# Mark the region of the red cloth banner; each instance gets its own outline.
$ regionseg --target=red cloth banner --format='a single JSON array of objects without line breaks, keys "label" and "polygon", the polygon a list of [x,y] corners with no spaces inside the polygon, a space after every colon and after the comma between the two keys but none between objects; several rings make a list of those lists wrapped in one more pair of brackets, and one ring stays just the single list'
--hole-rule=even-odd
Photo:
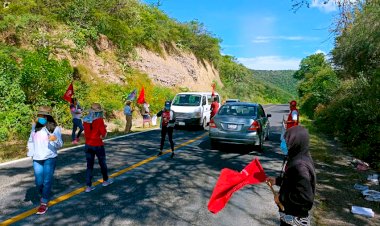
[{"label": "red cloth banner", "polygon": [[213,213],[216,214],[225,207],[227,203],[234,193],[246,185],[251,184],[256,184],[260,183],[265,182],[267,177],[258,159],[256,157],[252,162],[247,165],[241,172],[239,172],[226,168],[222,169],[221,173],[210,198],[208,205],[208,210]]},{"label": "red cloth banner", "polygon": [[73,94],[74,96],[74,91],[72,82],[71,82],[66,91],[63,97],[62,98],[67,101],[71,103],[72,99]]},{"label": "red cloth banner", "polygon": [[141,90],[138,98],[137,101],[138,104],[143,104],[145,101],[145,93],[144,88],[143,86]]}]

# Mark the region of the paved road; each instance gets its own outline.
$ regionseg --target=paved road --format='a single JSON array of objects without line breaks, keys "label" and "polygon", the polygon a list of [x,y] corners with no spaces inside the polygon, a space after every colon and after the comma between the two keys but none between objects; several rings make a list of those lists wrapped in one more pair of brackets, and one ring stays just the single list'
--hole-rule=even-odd
[{"label": "paved road", "polygon": [[[270,105],[265,107],[267,113],[272,113],[270,140],[265,143],[265,150],[262,154],[240,146],[224,145],[221,150],[211,150],[207,132],[203,131],[175,130],[174,137],[177,153],[174,159],[170,159],[168,154],[155,158],[159,145],[159,130],[155,130],[123,136],[106,142],[107,162],[111,176],[115,177],[115,183],[106,188],[98,184],[95,190],[90,193],[84,193],[84,188],[86,161],[82,146],[67,150],[63,150],[59,153],[53,188],[54,197],[48,212],[41,216],[34,213],[39,201],[35,199],[34,180],[33,171],[30,159],[0,165],[0,226],[10,219],[13,225],[164,225],[224,225],[228,226],[263,225],[278,225],[277,209],[274,204],[272,195],[268,187],[264,184],[247,186],[235,193],[225,208],[217,216],[207,211],[207,204],[212,191],[221,170],[226,167],[239,171],[255,157],[259,158],[267,175],[272,176],[277,175],[281,167],[283,157],[279,149],[280,124],[282,117],[287,111],[287,105]],[[97,164],[94,172],[96,180],[102,178]],[[167,141],[166,148],[170,148]]]}]

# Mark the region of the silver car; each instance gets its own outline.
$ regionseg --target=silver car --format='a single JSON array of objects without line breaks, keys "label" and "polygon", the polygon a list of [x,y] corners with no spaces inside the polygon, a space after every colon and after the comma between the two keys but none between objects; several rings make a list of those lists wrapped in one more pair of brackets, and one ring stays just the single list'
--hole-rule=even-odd
[{"label": "silver car", "polygon": [[271,114],[266,114],[261,104],[241,102],[232,102],[222,106],[214,117],[210,120],[209,129],[209,137],[213,148],[217,146],[220,143],[242,144],[253,145],[260,151],[262,151],[264,140],[268,139],[269,135],[270,125],[268,118],[271,117]]}]

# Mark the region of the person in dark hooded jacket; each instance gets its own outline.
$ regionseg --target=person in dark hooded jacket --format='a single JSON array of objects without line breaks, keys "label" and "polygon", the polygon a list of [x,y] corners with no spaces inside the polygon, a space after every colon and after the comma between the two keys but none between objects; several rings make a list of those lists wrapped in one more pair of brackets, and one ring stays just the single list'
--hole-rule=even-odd
[{"label": "person in dark hooded jacket", "polygon": [[267,182],[280,186],[279,193],[274,198],[276,204],[282,204],[284,208],[282,211],[280,208],[280,225],[310,225],[309,211],[313,205],[315,193],[316,177],[314,164],[311,156],[309,152],[309,135],[307,129],[299,125],[288,129],[285,133],[284,137],[288,151],[286,159],[284,163],[283,171],[279,177],[275,178],[269,177]]}]

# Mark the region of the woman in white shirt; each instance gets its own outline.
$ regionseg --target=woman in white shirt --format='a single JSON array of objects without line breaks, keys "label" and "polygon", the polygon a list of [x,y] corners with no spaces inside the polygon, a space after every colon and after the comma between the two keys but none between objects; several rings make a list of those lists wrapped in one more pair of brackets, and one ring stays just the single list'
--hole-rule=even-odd
[{"label": "woman in white shirt", "polygon": [[37,211],[37,214],[43,214],[47,211],[50,198],[54,172],[56,165],[57,150],[63,146],[63,143],[61,134],[61,130],[51,115],[52,108],[47,106],[41,106],[38,110],[36,123],[32,125],[32,130],[27,144],[28,150],[27,156],[32,156],[36,187],[41,197],[40,200],[40,205]]}]

